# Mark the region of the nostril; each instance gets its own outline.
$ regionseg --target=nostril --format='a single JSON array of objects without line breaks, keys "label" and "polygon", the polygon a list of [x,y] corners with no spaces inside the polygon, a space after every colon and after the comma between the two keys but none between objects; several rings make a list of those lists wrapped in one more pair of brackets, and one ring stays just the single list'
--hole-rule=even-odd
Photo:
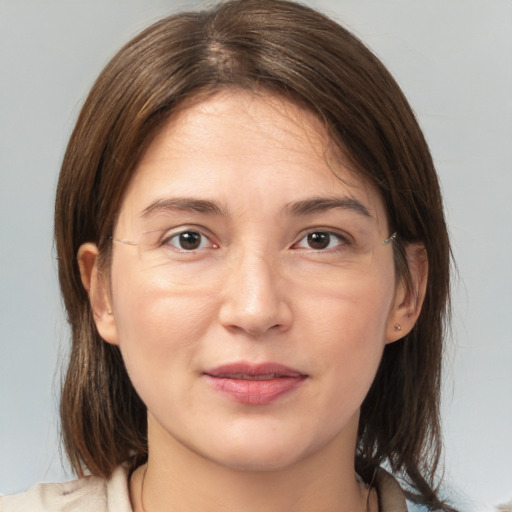
[{"label": "nostril", "polygon": [[225,327],[237,331],[243,331],[253,337],[256,338],[271,332],[276,332],[280,330],[286,330],[291,322],[291,315],[288,306],[283,302],[273,304],[271,308],[260,308],[256,309],[246,308],[239,308],[235,302],[228,302],[222,305],[219,315],[219,321]]},{"label": "nostril", "polygon": [[224,327],[244,331],[253,337],[261,336],[271,330],[274,331],[286,329],[291,320],[291,315],[287,297],[286,288],[277,274],[278,265],[267,257],[263,257],[260,252],[247,249],[239,253],[232,263],[230,274],[225,278],[220,296],[219,320]]},{"label": "nostril", "polygon": [[277,330],[281,328],[281,325],[277,324],[275,324],[263,330],[257,329],[259,330],[253,329],[255,330],[248,329],[244,329],[246,332],[252,336],[256,337],[261,335],[271,330]]}]

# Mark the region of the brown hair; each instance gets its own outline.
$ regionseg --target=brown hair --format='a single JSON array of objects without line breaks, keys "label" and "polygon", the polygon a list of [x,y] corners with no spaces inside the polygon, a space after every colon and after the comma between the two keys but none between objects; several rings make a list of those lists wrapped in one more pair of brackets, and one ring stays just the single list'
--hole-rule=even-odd
[{"label": "brown hair", "polygon": [[76,256],[81,243],[96,242],[103,258],[108,261],[110,235],[125,190],[142,153],[160,126],[183,104],[226,87],[273,91],[312,110],[325,124],[333,141],[351,160],[359,172],[376,187],[384,200],[391,229],[400,233],[394,251],[400,277],[408,281],[403,249],[409,242],[421,242],[426,250],[429,266],[427,293],[417,324],[406,338],[387,346],[373,386],[362,405],[356,467],[368,481],[376,467],[385,462],[412,487],[414,501],[450,511],[437,497],[435,474],[440,456],[439,400],[442,347],[448,308],[450,251],[438,181],[427,144],[403,93],[384,66],[360,41],[338,24],[306,6],[282,0],[231,0],[205,11],[176,14],[156,23],[134,38],[111,60],[94,85],[82,109],[65,154],[57,190],[55,217],[55,236],[59,261],[59,279],[72,333],[70,361],[62,392],[61,411],[64,444],[73,468],[82,476],[85,466],[95,475],[108,476],[119,463],[134,457],[137,464],[147,456],[146,409],[130,383],[118,348],[102,341],[96,330],[86,292],[81,283]]}]

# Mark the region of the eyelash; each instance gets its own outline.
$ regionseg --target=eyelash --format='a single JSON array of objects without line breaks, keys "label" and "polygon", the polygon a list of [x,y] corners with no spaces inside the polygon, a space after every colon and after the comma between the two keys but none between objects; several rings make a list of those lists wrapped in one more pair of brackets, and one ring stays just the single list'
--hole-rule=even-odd
[{"label": "eyelash", "polygon": [[345,246],[350,246],[352,242],[348,236],[333,232],[326,229],[319,229],[313,230],[307,232],[299,241],[292,245],[292,247],[298,247],[302,242],[306,241],[306,243],[313,241],[311,240],[307,240],[315,235],[321,235],[320,239],[321,241],[321,237],[327,237],[328,245],[331,245],[332,239],[335,239],[337,242],[334,247],[317,248],[309,247],[301,247],[301,249],[308,250],[321,253],[325,252],[329,253],[339,251],[341,247]]},{"label": "eyelash", "polygon": [[199,249],[204,249],[207,247],[199,247],[191,249],[186,249],[182,247],[179,247],[171,243],[174,239],[180,239],[178,238],[187,234],[193,234],[198,235],[202,239],[200,243],[202,245],[204,240],[210,241],[210,245],[209,249],[215,249],[219,248],[218,244],[211,242],[210,237],[206,235],[197,229],[189,228],[164,236],[160,242],[160,246],[170,246],[178,252],[187,253],[192,253]]},{"label": "eyelash", "polygon": [[[350,246],[352,242],[348,235],[344,235],[330,231],[326,229],[308,230],[297,242],[291,245],[291,249],[307,250],[320,253],[327,252],[335,252],[340,250],[340,246]],[[160,246],[170,246],[178,252],[185,253],[192,253],[202,249],[218,249],[220,245],[211,241],[211,237],[194,228],[188,228],[169,234],[161,239]],[[189,234],[198,235],[201,239],[199,246],[187,249],[179,246],[172,243],[173,240],[178,240],[183,236]],[[323,242],[327,241],[327,247],[318,248],[310,247],[299,247],[302,242],[310,243],[313,241],[310,237],[314,238],[316,236],[318,237],[318,241]],[[208,247],[202,246],[206,239],[210,244]],[[335,247],[329,247],[335,238],[336,242]]]}]

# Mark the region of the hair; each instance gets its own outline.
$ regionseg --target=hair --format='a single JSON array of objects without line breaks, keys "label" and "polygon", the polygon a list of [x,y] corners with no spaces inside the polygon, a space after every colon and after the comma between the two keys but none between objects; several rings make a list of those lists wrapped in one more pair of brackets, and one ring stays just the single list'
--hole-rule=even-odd
[{"label": "hair", "polygon": [[284,0],[230,0],[204,11],[179,13],[156,22],[123,47],[100,74],[84,104],[66,150],[57,189],[55,213],[55,234],[61,288],[71,330],[72,342],[69,365],[62,389],[61,414],[64,446],[74,470],[81,476],[86,468],[93,474],[108,477],[121,462],[141,463],[147,456],[146,409],[130,382],[118,348],[103,341],[96,330],[87,293],[82,285],[76,255],[84,242],[95,242],[104,261],[109,262],[111,233],[127,187],[142,154],[160,127],[180,109],[196,100],[229,88],[277,94],[310,110],[323,122],[333,143],[347,156],[360,175],[377,189],[384,202],[391,230],[399,233],[394,249],[398,277],[408,283],[408,271],[404,256],[406,244],[419,242],[425,247],[429,267],[426,297],[415,327],[402,340],[386,346],[375,380],[361,408],[355,469],[369,482],[375,469],[384,463],[410,487],[409,499],[434,509],[453,510],[438,497],[437,474],[441,451],[439,408],[443,341],[449,315],[450,248],[438,180],[428,146],[407,100],[386,68],[356,37],[332,20],[306,6]]}]

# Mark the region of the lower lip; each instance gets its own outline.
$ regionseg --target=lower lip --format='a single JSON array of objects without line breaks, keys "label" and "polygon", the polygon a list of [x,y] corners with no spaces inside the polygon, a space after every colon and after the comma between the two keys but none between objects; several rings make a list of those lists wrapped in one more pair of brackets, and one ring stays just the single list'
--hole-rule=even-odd
[{"label": "lower lip", "polygon": [[251,405],[264,405],[269,404],[275,401],[279,398],[295,389],[305,380],[305,376],[275,378],[266,380],[252,380],[215,377],[209,375],[205,375],[209,384],[217,391],[235,401],[241,403]]}]

